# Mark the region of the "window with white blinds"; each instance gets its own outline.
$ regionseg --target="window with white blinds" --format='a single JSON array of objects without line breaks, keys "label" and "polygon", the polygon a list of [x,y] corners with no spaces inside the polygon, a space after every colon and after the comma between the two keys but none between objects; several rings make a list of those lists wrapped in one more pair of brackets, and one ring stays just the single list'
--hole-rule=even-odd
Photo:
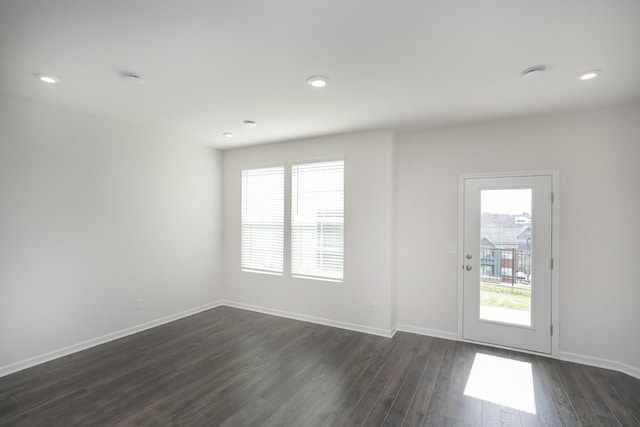
[{"label": "window with white blinds", "polygon": [[291,271],[293,275],[340,280],[343,278],[344,232],[344,160],[294,164],[291,171],[292,187],[291,200],[292,205],[291,226]]},{"label": "window with white blinds", "polygon": [[241,266],[243,270],[247,270],[276,273],[283,273],[284,229],[284,166],[242,170],[242,205],[241,228]]}]

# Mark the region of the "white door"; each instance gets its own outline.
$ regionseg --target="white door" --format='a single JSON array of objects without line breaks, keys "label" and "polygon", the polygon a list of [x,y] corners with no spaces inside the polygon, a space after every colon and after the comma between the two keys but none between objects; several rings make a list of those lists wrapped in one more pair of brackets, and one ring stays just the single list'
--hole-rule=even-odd
[{"label": "white door", "polygon": [[463,178],[463,250],[462,254],[463,296],[463,318],[462,331],[463,339],[550,354],[551,350],[552,208],[552,175],[535,175],[528,176],[473,178]]}]

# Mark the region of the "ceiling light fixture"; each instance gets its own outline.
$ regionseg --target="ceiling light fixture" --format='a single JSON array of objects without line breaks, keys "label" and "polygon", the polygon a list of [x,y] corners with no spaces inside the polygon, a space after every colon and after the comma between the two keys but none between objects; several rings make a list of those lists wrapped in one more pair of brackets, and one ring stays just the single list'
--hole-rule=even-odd
[{"label": "ceiling light fixture", "polygon": [[59,82],[59,79],[53,76],[45,74],[36,74],[36,77],[41,81],[45,83],[51,84],[55,84]]},{"label": "ceiling light fixture", "polygon": [[255,121],[247,120],[246,119],[243,123],[248,127],[253,128],[255,128],[257,125]]},{"label": "ceiling light fixture", "polygon": [[578,79],[583,81],[588,80],[594,79],[595,78],[600,74],[601,70],[591,70],[583,73],[578,76]]},{"label": "ceiling light fixture", "polygon": [[126,73],[122,75],[124,79],[127,83],[137,85],[142,85],[145,83],[144,79],[140,76],[136,74],[130,73]]},{"label": "ceiling light fixture", "polygon": [[223,133],[223,136],[227,138],[232,138],[234,136],[233,133],[230,133],[226,132],[228,133]]},{"label": "ceiling light fixture", "polygon": [[522,78],[526,80],[530,80],[541,76],[545,73],[546,69],[546,66],[535,66],[525,69],[522,73]]},{"label": "ceiling light fixture", "polygon": [[324,76],[316,75],[318,76],[312,76],[307,79],[307,83],[311,86],[315,88],[321,88],[325,87],[328,83],[329,81],[328,77]]}]

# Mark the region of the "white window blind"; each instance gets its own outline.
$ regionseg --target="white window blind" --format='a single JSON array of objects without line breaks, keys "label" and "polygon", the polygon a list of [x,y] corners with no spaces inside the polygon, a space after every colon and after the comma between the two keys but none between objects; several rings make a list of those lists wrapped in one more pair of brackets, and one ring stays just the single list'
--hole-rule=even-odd
[{"label": "white window blind", "polygon": [[343,276],[344,236],[344,160],[296,164],[292,166],[292,191],[291,246],[292,274],[296,275],[341,280]]},{"label": "white window blind", "polygon": [[243,270],[248,270],[277,273],[283,273],[284,219],[284,166],[255,169],[247,169],[242,171],[242,206],[241,229],[241,266]]}]

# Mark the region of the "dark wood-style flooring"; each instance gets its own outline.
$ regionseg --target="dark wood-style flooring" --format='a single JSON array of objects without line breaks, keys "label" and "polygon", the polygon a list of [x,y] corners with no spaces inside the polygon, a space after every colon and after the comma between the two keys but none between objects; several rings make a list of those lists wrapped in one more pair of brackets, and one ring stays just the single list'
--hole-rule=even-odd
[{"label": "dark wood-style flooring", "polygon": [[[422,426],[640,426],[640,380],[621,373],[509,351],[400,332],[390,339],[225,307],[220,307],[184,319],[0,378],[0,426],[138,425],[245,426]],[[535,414],[464,395],[464,389],[477,353],[531,363],[535,399]]]}]

